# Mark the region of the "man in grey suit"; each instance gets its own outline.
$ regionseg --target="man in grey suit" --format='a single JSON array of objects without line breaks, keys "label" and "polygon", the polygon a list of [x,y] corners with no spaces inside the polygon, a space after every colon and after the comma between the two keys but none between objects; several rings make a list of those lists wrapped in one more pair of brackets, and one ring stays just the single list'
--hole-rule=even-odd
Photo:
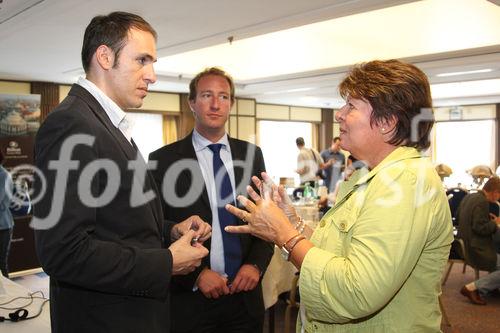
[{"label": "man in grey suit", "polygon": [[51,323],[53,332],[169,332],[169,285],[172,276],[191,272],[201,264],[201,259],[209,253],[199,242],[192,243],[193,237],[204,242],[210,235],[210,226],[195,215],[178,224],[165,222],[155,183],[131,137],[124,109],[141,107],[149,85],[157,80],[152,66],[156,59],[156,33],[146,21],[137,15],[121,12],[114,12],[106,16],[98,16],[92,19],[85,32],[82,50],[82,60],[87,78],[81,78],[71,89],[68,96],[45,120],[37,135],[35,147],[36,166],[42,171],[35,179],[35,196],[40,198],[34,209],[33,225],[35,232],[37,254],[44,269],[50,277]]}]

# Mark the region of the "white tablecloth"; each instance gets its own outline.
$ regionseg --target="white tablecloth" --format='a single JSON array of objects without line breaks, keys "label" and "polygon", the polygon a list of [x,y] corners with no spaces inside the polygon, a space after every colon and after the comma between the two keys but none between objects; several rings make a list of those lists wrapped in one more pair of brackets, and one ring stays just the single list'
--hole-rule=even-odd
[{"label": "white tablecloth", "polygon": [[[23,321],[15,322],[6,321],[0,324],[0,331],[3,333],[51,333],[50,320],[50,313],[48,301],[44,306],[42,312],[39,317],[32,319]],[[4,303],[16,297],[22,296],[27,297],[29,296],[30,290],[4,277],[0,273],[0,303]],[[42,299],[35,298],[32,304],[24,308],[28,310],[28,317],[30,317],[38,312],[43,301]],[[1,306],[4,307],[13,307],[22,306],[30,302],[28,298],[23,300],[15,300],[17,301]],[[8,314],[16,310],[8,310],[0,309],[0,316],[8,317]],[[38,293],[36,296],[40,296]]]},{"label": "white tablecloth", "polygon": [[293,278],[297,270],[291,263],[284,260],[281,256],[281,252],[279,248],[275,246],[274,254],[263,278],[262,284],[264,303],[266,309],[274,305],[277,301],[280,294],[290,290]]},{"label": "white tablecloth", "polygon": [[[286,261],[282,258],[280,249],[275,245],[274,253],[270,263],[262,281],[264,304],[266,309],[270,307],[276,303],[279,295],[291,289],[292,281],[297,270],[291,263]],[[298,215],[302,217],[307,225],[313,229],[315,228],[319,221],[319,210],[316,204],[312,204],[308,205],[294,205]]]}]

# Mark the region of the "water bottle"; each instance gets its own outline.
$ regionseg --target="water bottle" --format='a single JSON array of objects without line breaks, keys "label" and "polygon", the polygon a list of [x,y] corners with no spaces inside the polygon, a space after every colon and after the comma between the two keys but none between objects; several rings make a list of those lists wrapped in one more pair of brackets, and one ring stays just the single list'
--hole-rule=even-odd
[{"label": "water bottle", "polygon": [[313,191],[309,183],[306,183],[305,187],[304,188],[303,195],[304,199],[306,202],[310,201],[313,195],[312,191]]}]

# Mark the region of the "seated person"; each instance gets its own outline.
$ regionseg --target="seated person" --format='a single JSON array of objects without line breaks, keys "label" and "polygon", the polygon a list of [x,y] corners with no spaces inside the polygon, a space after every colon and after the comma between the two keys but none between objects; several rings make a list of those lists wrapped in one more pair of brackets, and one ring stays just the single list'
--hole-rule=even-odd
[{"label": "seated person", "polygon": [[460,293],[469,299],[473,304],[480,305],[486,305],[486,302],[483,297],[500,288],[500,270],[497,270],[481,278],[466,285],[464,285],[460,291]]}]

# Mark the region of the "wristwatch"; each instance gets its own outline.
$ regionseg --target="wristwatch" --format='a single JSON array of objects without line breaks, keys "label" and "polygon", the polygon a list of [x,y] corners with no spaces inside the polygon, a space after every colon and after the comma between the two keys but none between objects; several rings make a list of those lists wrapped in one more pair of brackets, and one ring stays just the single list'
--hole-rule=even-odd
[{"label": "wristwatch", "polygon": [[282,258],[286,261],[289,261],[290,253],[283,245],[280,249],[281,250],[281,254]]},{"label": "wristwatch", "polygon": [[301,241],[307,238],[299,233],[298,234],[294,236],[286,242],[281,246],[281,254],[284,260],[289,261],[291,253],[294,247]]}]

